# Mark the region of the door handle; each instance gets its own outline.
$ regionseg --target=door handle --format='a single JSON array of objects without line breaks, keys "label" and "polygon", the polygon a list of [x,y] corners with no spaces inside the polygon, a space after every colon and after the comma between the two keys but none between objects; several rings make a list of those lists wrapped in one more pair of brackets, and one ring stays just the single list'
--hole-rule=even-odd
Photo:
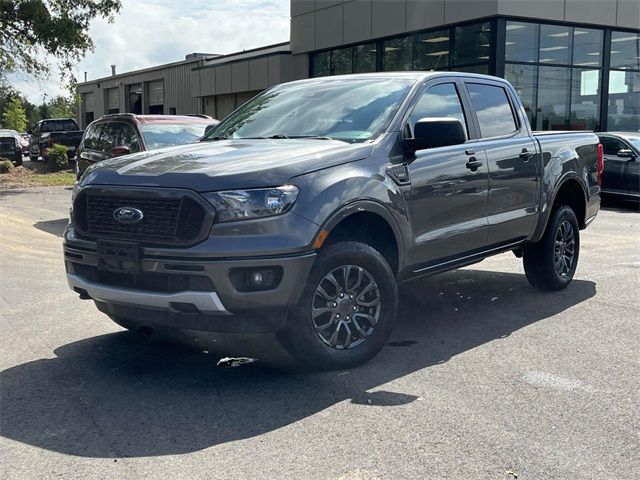
[{"label": "door handle", "polygon": [[531,152],[525,148],[524,147],[519,155],[525,162],[529,160],[530,157],[534,155],[534,154],[535,153]]},{"label": "door handle", "polygon": [[466,151],[465,149],[465,154],[470,155],[470,156],[475,154],[475,150],[471,149],[467,149]]},{"label": "door handle", "polygon": [[470,170],[474,172],[481,166],[483,165],[483,162],[479,161],[472,157],[466,164],[466,167]]}]

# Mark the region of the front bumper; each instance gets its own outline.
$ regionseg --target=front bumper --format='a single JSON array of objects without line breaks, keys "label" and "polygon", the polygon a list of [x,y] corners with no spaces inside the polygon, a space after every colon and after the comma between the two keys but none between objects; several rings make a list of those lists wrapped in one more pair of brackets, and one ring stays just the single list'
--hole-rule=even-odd
[{"label": "front bumper", "polygon": [[[141,273],[161,277],[169,282],[187,277],[186,285],[199,284],[203,282],[190,282],[190,278],[196,277],[212,287],[207,289],[170,291],[146,290],[114,283],[106,284],[92,276],[97,270],[97,252],[84,242],[80,245],[75,245],[67,239],[64,244],[65,262],[69,286],[84,298],[90,297],[104,313],[143,325],[160,325],[214,332],[260,332],[275,331],[283,327],[289,309],[297,303],[316,255],[315,252],[265,257],[206,259],[185,256],[182,251],[179,256],[163,256],[151,255],[143,248],[141,260]],[[277,267],[283,272],[279,282],[273,289],[258,291],[237,291],[230,278],[230,271],[241,268],[264,268]],[[185,305],[189,305],[189,311],[185,311]]]}]

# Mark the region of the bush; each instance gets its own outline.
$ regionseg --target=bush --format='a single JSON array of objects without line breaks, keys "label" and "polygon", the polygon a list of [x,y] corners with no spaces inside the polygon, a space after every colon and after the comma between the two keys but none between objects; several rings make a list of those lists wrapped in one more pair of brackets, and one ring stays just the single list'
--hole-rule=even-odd
[{"label": "bush", "polygon": [[67,151],[67,147],[57,144],[55,144],[45,150],[45,162],[51,171],[57,171],[67,169],[69,168],[68,156]]},{"label": "bush", "polygon": [[14,165],[12,161],[6,158],[2,157],[0,157],[0,174],[7,173],[11,171],[14,167]]}]

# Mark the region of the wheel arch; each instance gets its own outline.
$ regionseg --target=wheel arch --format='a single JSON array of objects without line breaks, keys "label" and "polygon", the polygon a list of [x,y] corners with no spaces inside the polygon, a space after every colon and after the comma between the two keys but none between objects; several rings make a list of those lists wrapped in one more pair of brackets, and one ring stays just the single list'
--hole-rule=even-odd
[{"label": "wheel arch", "polygon": [[314,248],[318,249],[330,244],[343,240],[361,241],[377,249],[385,258],[396,275],[402,270],[405,264],[404,244],[400,229],[391,212],[381,204],[372,200],[361,200],[352,202],[335,211],[322,226],[314,241]]},{"label": "wheel arch", "polygon": [[584,186],[578,176],[569,174],[559,181],[551,200],[548,204],[543,216],[543,220],[534,237],[533,241],[538,241],[543,235],[546,229],[552,213],[557,205],[564,204],[572,208],[576,216],[580,230],[585,228],[587,201],[587,194]]}]

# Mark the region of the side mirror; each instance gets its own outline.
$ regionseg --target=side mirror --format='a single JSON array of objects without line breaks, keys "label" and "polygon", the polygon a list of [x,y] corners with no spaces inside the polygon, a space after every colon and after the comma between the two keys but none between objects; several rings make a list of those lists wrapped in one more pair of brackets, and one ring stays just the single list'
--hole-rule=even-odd
[{"label": "side mirror", "polygon": [[635,158],[635,154],[634,153],[631,149],[622,149],[617,152],[617,156],[623,158],[627,158],[631,159]]},{"label": "side mirror", "polygon": [[424,118],[419,120],[414,127],[414,138],[405,140],[410,150],[414,151],[431,148],[463,144],[467,140],[464,127],[459,120],[452,118],[445,117],[443,118]]},{"label": "side mirror", "polygon": [[125,146],[117,146],[112,148],[110,152],[113,157],[116,157],[126,155],[130,153],[130,151],[129,147]]}]

